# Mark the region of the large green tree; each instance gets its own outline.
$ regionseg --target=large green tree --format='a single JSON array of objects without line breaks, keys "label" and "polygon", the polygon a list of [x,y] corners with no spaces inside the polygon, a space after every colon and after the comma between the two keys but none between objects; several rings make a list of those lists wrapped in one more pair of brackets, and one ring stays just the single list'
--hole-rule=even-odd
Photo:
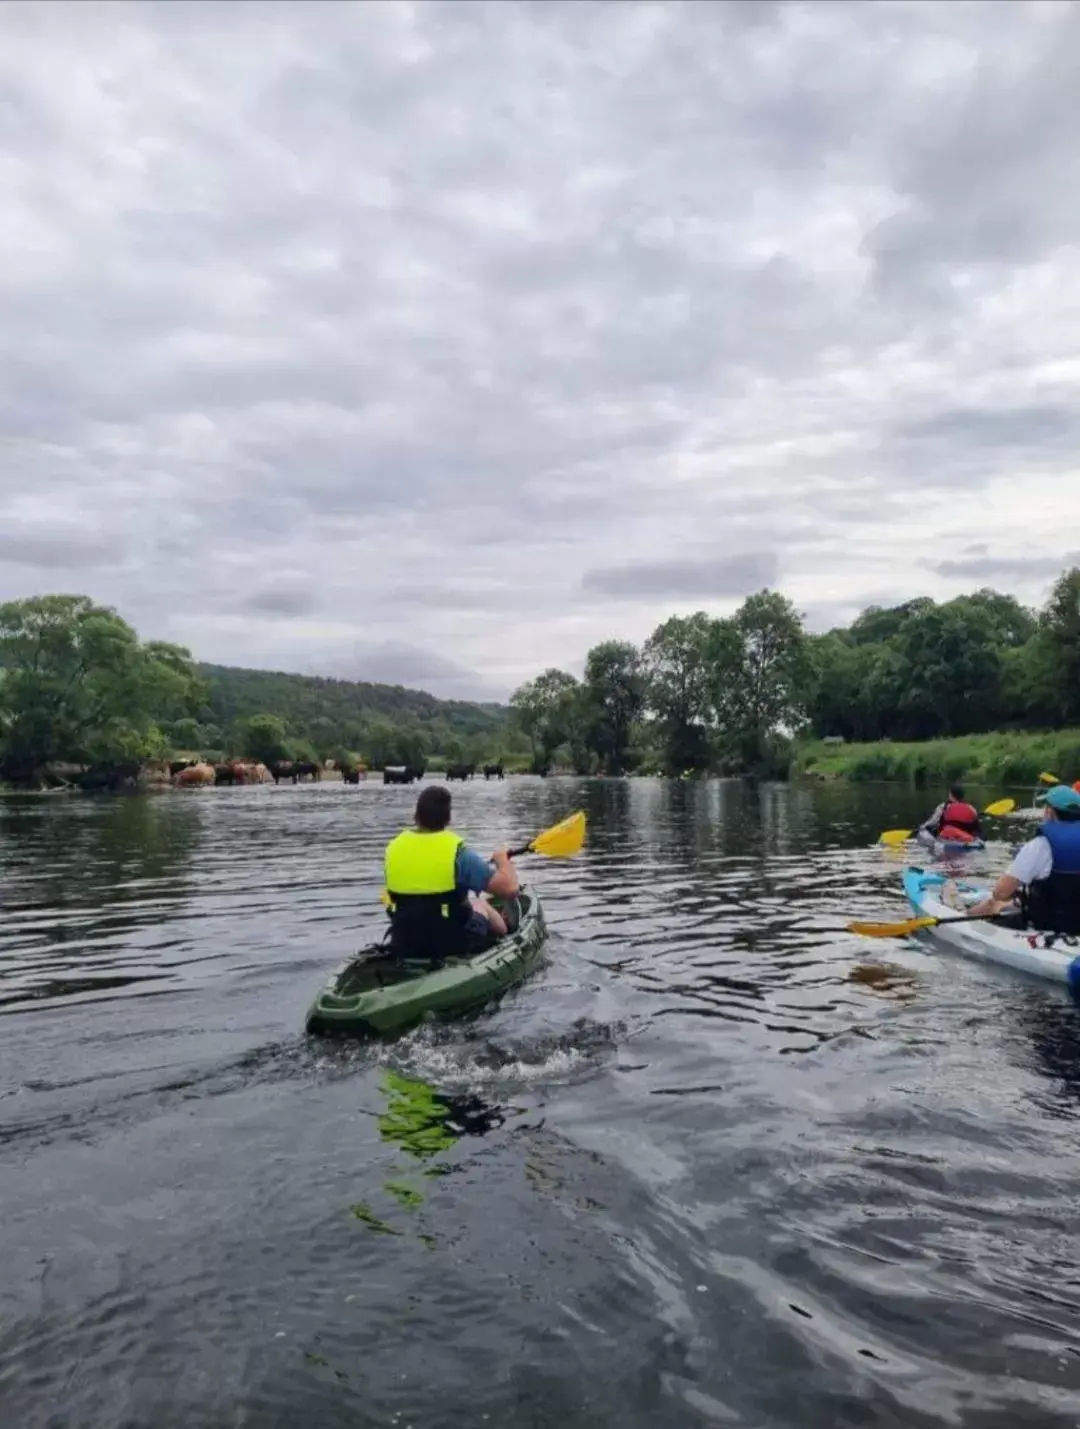
[{"label": "large green tree", "polygon": [[286,726],[282,719],[272,714],[259,714],[237,721],[235,728],[235,740],[242,755],[260,761],[268,766],[290,758],[292,751]]},{"label": "large green tree", "polygon": [[535,679],[525,683],[513,692],[510,701],[513,720],[530,742],[533,771],[544,772],[550,767],[556,749],[563,743],[574,743],[580,727],[580,686],[573,676],[557,668],[549,668]]},{"label": "large green tree", "polygon": [[634,727],[643,710],[647,684],[640,651],[632,643],[611,639],[593,647],[586,658],[582,697],[586,743],[596,755],[602,770],[612,774],[622,774],[627,768]]},{"label": "large green tree", "polygon": [[159,724],[181,718],[198,707],[204,693],[187,650],[164,642],[140,643],[134,630],[113,611],[83,596],[47,595],[0,605],[0,765],[6,778],[17,783],[35,783],[49,762],[66,760],[103,767],[161,756],[167,746]]},{"label": "large green tree", "polygon": [[1002,662],[1001,647],[991,615],[984,607],[952,604],[936,605],[909,614],[895,636],[895,646],[906,667],[906,686],[899,705],[911,720],[910,731],[915,737],[958,735],[993,726],[997,714]]},{"label": "large green tree", "polygon": [[1080,722],[1080,568],[1074,567],[1062,573],[1055,585],[1040,618],[1040,630],[1044,655],[1040,682],[1047,699],[1056,709],[1060,721],[1064,723]]},{"label": "large green tree", "polygon": [[716,623],[712,636],[712,694],[718,727],[740,766],[757,768],[767,761],[773,744],[779,734],[791,735],[805,723],[812,680],[812,667],[803,623],[791,602],[779,592],[764,590],[749,597],[730,620]]},{"label": "large green tree", "polygon": [[656,719],[661,740],[663,765],[672,773],[707,767],[711,759],[711,735],[713,716],[713,664],[717,641],[716,622],[700,611],[688,616],[674,616],[663,622],[650,636],[643,649],[643,664],[647,679],[647,703]]}]

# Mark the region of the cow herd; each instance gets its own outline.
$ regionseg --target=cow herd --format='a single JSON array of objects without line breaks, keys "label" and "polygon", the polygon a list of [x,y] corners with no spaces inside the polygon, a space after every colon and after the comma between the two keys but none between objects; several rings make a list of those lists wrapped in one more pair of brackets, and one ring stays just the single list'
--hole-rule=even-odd
[{"label": "cow herd", "polygon": [[295,784],[304,779],[319,780],[322,772],[321,767],[313,761],[278,761],[267,764],[251,759],[233,759],[217,764],[194,760],[174,761],[169,764],[169,774],[174,786],[181,788],[215,786],[230,786],[289,781]]},{"label": "cow herd", "polygon": [[479,769],[485,779],[496,778],[501,780],[506,776],[502,762],[495,764],[486,764],[479,766],[473,763],[463,763],[459,762],[449,764],[446,771],[447,781],[458,780],[463,781],[475,777]]},{"label": "cow herd", "polygon": [[[87,791],[133,789],[141,783],[161,784],[170,783],[178,789],[184,789],[291,782],[320,781],[325,767],[315,762],[286,760],[265,763],[249,758],[235,758],[218,763],[194,759],[177,760],[144,768],[135,763],[83,772],[77,782]],[[472,779],[482,772],[485,779],[506,777],[502,762],[495,764],[450,763],[444,776],[448,781]],[[424,764],[385,765],[383,772],[383,784],[411,784],[423,778],[426,772]],[[338,764],[328,759],[325,770],[338,770],[344,783],[357,784],[368,777],[365,764]]]}]

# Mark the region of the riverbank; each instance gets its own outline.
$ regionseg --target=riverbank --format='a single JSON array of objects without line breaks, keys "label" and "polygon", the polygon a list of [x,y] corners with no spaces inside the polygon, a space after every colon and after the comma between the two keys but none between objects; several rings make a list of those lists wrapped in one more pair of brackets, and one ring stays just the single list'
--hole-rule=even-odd
[{"label": "riverbank", "polygon": [[1045,770],[1069,782],[1080,777],[1080,728],[1041,733],[999,732],[920,742],[881,742],[832,745],[817,741],[804,743],[796,748],[792,769],[794,775],[862,781],[880,780],[901,782],[918,787],[956,779],[1007,786],[1033,786]]}]

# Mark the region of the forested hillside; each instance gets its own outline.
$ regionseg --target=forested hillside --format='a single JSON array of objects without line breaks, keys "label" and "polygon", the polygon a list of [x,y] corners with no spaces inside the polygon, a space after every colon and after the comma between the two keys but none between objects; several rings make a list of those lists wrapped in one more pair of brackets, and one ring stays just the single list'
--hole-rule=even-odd
[{"label": "forested hillside", "polygon": [[403,687],[199,663],[197,669],[207,691],[202,723],[226,732],[254,716],[275,715],[284,725],[290,738],[310,743],[319,754],[339,748],[356,752],[376,764],[440,754],[452,758],[499,757],[507,725],[506,712],[497,706],[440,700],[428,693]]}]

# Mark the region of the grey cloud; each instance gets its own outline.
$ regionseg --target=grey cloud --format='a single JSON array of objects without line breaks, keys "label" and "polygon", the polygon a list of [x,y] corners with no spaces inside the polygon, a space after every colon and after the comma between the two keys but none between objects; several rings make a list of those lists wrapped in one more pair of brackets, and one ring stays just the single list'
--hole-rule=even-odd
[{"label": "grey cloud", "polygon": [[582,582],[583,589],[600,594],[641,600],[666,599],[718,599],[745,595],[776,582],[779,570],[779,561],[775,554],[766,552],[739,556],[659,561],[648,561],[591,570],[586,573]]},{"label": "grey cloud", "polygon": [[316,593],[306,588],[281,585],[264,588],[241,601],[241,608],[262,616],[301,616],[310,614],[317,610],[320,603]]},{"label": "grey cloud", "polygon": [[22,567],[62,571],[74,570],[87,571],[117,563],[123,556],[123,545],[116,537],[70,528],[43,526],[26,530],[0,530],[0,564],[7,563]]},{"label": "grey cloud", "polygon": [[956,407],[946,408],[931,415],[901,424],[899,431],[902,436],[979,447],[1006,447],[1029,446],[1039,449],[1075,439],[1080,433],[1080,413],[1076,409],[1055,405],[1024,405],[987,409]]},{"label": "grey cloud", "polygon": [[[0,240],[0,587],[18,595],[33,564],[88,571],[86,585],[148,634],[181,635],[205,658],[283,659],[344,673],[361,636],[387,669],[449,689],[504,685],[508,624],[518,664],[574,663],[622,617],[651,629],[667,600],[736,597],[778,576],[771,550],[833,602],[833,572],[849,549],[873,551],[884,584],[900,586],[918,563],[926,510],[944,493],[977,495],[1018,464],[1068,511],[1075,504],[1074,335],[1062,317],[1080,280],[1073,242],[1080,218],[1077,13],[1031,6],[778,4],[306,6],[202,4],[116,7],[0,6],[0,138],[5,154],[5,217]],[[38,547],[11,539],[37,501],[82,514],[78,537],[36,528]],[[292,644],[271,617],[291,616],[304,633]],[[1015,524],[1040,536],[1018,490]],[[701,543],[722,529],[724,552],[703,560]],[[401,651],[438,650],[452,669]]]},{"label": "grey cloud", "polygon": [[1080,551],[1070,551],[1061,556],[1032,554],[1017,556],[971,556],[924,563],[939,575],[977,583],[992,581],[1011,583],[1018,581],[1047,580],[1057,576],[1066,568],[1080,564]]}]

